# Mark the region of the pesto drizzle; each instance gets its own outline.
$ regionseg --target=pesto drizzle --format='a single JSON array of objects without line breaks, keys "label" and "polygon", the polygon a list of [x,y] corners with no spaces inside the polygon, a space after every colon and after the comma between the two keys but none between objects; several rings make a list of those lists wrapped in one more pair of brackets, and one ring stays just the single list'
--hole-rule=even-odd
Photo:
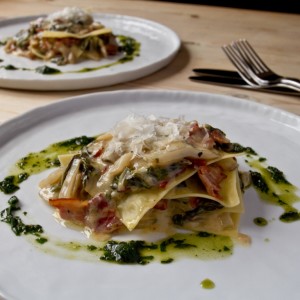
[{"label": "pesto drizzle", "polygon": [[0,191],[6,194],[10,194],[16,192],[19,188],[19,184],[25,180],[33,174],[37,174],[50,168],[59,166],[58,155],[65,154],[74,151],[80,150],[80,149],[94,140],[94,137],[81,136],[67,140],[52,144],[39,152],[32,152],[18,160],[15,164],[14,169],[11,174],[4,178],[0,183]]},{"label": "pesto drizzle", "polygon": [[189,257],[203,260],[218,259],[226,258],[232,255],[233,251],[233,240],[229,237],[216,235],[205,232],[200,232],[198,233],[178,233],[166,238],[153,242],[148,242],[141,240],[121,241],[111,240],[101,245],[95,245],[91,244],[87,245],[72,242],[66,243],[57,243],[56,245],[61,248],[76,252],[87,252],[92,254],[97,257],[101,261],[124,265],[145,265],[158,260],[162,264],[169,264],[182,257]]},{"label": "pesto drizzle", "polygon": [[[277,168],[273,166],[268,166],[266,162],[266,158],[260,158],[257,154],[254,156],[248,155],[249,160],[246,161],[252,169],[250,172],[252,183],[257,192],[262,200],[266,201],[267,203],[279,206],[284,210],[284,213],[279,216],[280,221],[288,223],[300,220],[300,212],[293,206],[296,202],[300,202],[300,197],[296,193],[298,187],[295,186],[287,180],[283,172]],[[259,222],[257,217],[257,219],[253,221],[258,225],[262,226],[267,224]]]},{"label": "pesto drizzle", "polygon": [[258,226],[265,226],[269,223],[268,222],[265,218],[261,217],[257,217],[255,218],[254,218],[253,222]]},{"label": "pesto drizzle", "polygon": [[153,243],[148,243],[144,241],[134,241],[124,242],[110,241],[102,248],[103,254],[99,259],[120,264],[137,264],[144,265],[149,263],[154,260],[159,259],[162,264],[168,264],[173,262],[178,257],[183,255],[201,259],[218,258],[224,258],[233,254],[233,241],[228,237],[215,235],[205,232],[200,232],[198,233],[188,233],[186,234],[178,233],[172,236]]},{"label": "pesto drizzle", "polygon": [[214,289],[215,287],[215,283],[210,279],[207,278],[202,281],[201,282],[201,287],[204,289]]},{"label": "pesto drizzle", "polygon": [[30,225],[24,223],[20,217],[16,215],[17,211],[20,211],[21,209],[19,200],[16,196],[12,196],[8,201],[9,206],[0,212],[0,221],[3,222],[7,223],[9,225],[16,236],[25,235],[32,235],[37,236],[36,241],[41,244],[47,242],[47,238],[41,236],[41,234],[45,232],[44,231],[41,225],[34,225],[30,224]]},{"label": "pesto drizzle", "polygon": [[139,264],[143,265],[148,263],[155,257],[152,255],[145,256],[141,254],[142,250],[146,248],[149,249],[157,249],[157,245],[153,244],[148,244],[144,241],[138,241],[131,240],[133,241],[125,242],[110,241],[103,247],[104,254],[99,258],[102,260],[124,264]]}]

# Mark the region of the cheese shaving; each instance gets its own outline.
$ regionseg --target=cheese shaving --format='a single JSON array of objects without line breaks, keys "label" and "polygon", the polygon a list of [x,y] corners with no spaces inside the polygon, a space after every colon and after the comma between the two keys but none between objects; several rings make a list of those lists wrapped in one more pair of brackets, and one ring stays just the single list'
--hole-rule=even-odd
[{"label": "cheese shaving", "polygon": [[159,118],[152,115],[148,117],[132,114],[121,121],[116,125],[110,133],[111,133],[113,137],[107,148],[106,148],[102,158],[108,159],[116,154],[119,156],[129,152],[133,153],[133,157],[142,156],[151,151],[165,151],[169,145],[175,142],[180,142],[185,140],[189,135],[189,130],[192,122],[187,122],[182,118],[175,119]]}]

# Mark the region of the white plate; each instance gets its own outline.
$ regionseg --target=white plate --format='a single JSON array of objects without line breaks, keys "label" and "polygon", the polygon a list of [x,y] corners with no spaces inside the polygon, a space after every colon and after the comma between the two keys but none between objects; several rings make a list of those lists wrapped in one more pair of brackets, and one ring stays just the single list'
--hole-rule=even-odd
[{"label": "white plate", "polygon": [[[47,75],[39,74],[33,71],[11,70],[6,70],[0,67],[0,87],[19,89],[44,90],[70,90],[100,87],[116,84],[137,79],[150,74],[160,69],[168,64],[175,56],[180,46],[180,41],[176,33],[164,25],[148,20],[130,16],[107,14],[95,14],[94,19],[104,24],[106,27],[111,28],[116,35],[123,35],[132,37],[141,43],[140,55],[132,61],[96,71],[81,73],[66,73],[55,75]],[[0,39],[12,36],[17,33],[20,29],[28,28],[28,22],[40,16],[32,16],[6,20],[0,22]],[[35,68],[46,64],[45,62],[9,55],[5,53],[3,47],[0,47],[0,59],[4,60],[0,65],[6,65],[10,64],[20,68]],[[76,64],[59,67],[55,64],[47,63],[48,66],[65,71],[69,71],[80,70],[84,68],[92,68],[107,64],[117,60],[117,58],[113,59],[104,59],[98,62],[91,61],[87,61]]]},{"label": "white plate", "polygon": [[[299,280],[300,261],[299,256],[300,241],[299,236],[300,222],[288,224],[277,221],[282,209],[262,203],[251,188],[245,194],[246,212],[242,218],[241,231],[252,236],[252,245],[248,248],[236,245],[233,256],[227,259],[207,261],[183,259],[164,266],[156,261],[144,266],[124,266],[95,261],[95,262],[65,258],[45,253],[36,248],[23,237],[15,237],[6,223],[0,223],[0,293],[6,299],[95,299],[178,299],[285,299],[300,299]],[[254,148],[260,155],[268,158],[268,163],[284,171],[287,177],[291,182],[299,185],[300,117],[267,106],[227,96],[179,91],[140,91],[120,91],[85,95],[36,109],[12,120],[0,126],[0,178],[5,177],[10,167],[16,160],[32,151],[39,151],[54,142],[81,135],[93,135],[108,130],[119,120],[131,113],[172,117],[185,116],[186,120],[196,119],[201,123],[208,123],[225,131],[231,140]],[[27,220],[42,225],[46,231],[64,240],[84,240],[83,234],[73,230],[64,228],[53,219],[48,206],[38,198],[37,182],[47,174],[40,174],[29,179],[16,194],[28,212]],[[207,277],[213,280],[217,286],[212,290],[203,290],[199,283]],[[254,226],[253,219],[258,216],[262,216],[271,221],[267,227]],[[4,208],[9,197],[1,193],[0,198],[0,209]]]}]

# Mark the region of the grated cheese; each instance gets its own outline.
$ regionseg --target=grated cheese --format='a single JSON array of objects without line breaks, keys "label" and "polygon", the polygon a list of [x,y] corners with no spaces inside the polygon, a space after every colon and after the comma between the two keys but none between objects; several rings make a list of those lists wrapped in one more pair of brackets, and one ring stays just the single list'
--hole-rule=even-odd
[{"label": "grated cheese", "polygon": [[73,22],[74,20],[84,22],[82,23],[86,23],[86,21],[91,19],[91,15],[89,14],[85,11],[77,7],[65,7],[63,10],[52,13],[47,16],[46,20],[50,22],[54,22],[57,20],[68,22]]},{"label": "grated cheese", "polygon": [[68,27],[72,25],[81,26],[88,26],[92,24],[93,23],[93,19],[92,15],[81,9],[77,7],[65,7],[63,10],[55,12],[51,14],[44,18],[42,17],[32,22],[32,24],[42,28],[44,29],[53,30],[53,27],[58,26],[62,26],[65,30],[65,26],[68,25]]},{"label": "grated cheese", "polygon": [[113,137],[104,152],[102,158],[107,159],[116,155],[120,156],[129,152],[133,153],[133,156],[141,156],[151,151],[161,151],[165,150],[174,142],[180,142],[185,140],[189,135],[189,130],[191,126],[192,122],[187,122],[182,118],[173,119],[167,118],[158,118],[152,115],[148,117],[132,114],[127,117],[116,124],[111,133]]}]

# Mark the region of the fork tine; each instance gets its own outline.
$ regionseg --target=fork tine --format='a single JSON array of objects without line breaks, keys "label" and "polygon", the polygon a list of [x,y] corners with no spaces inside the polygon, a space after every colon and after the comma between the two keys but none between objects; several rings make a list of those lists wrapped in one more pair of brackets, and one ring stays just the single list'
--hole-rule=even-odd
[{"label": "fork tine", "polygon": [[268,71],[270,70],[267,66],[254,49],[247,40],[243,39],[245,40],[239,40],[241,41],[237,42],[237,45],[240,45],[240,49],[244,49],[243,50],[246,54],[250,63],[252,62],[253,65],[257,67],[260,72]]},{"label": "fork tine", "polygon": [[245,46],[246,47],[247,47],[250,52],[248,53],[251,53],[253,58],[266,70],[269,70],[269,68],[264,62],[254,49],[251,45],[247,40],[244,40],[243,42]]},{"label": "fork tine", "polygon": [[235,49],[251,70],[256,73],[261,71],[261,69],[259,66],[259,65],[249,52],[248,50],[243,43],[242,40],[240,40],[232,43]]},{"label": "fork tine", "polygon": [[243,62],[237,54],[233,46],[229,45],[224,45],[222,48],[226,55],[235,67],[237,68],[238,72],[243,79],[250,85],[256,85],[252,79],[248,74],[247,68],[244,64]]}]

